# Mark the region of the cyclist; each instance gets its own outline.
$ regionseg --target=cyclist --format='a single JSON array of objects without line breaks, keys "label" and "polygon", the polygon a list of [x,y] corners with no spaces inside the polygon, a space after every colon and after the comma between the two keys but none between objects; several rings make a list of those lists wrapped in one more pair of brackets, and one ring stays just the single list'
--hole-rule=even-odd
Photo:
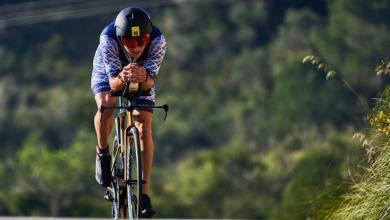
[{"label": "cyclist", "polygon": [[[166,51],[166,44],[165,39],[158,28],[152,24],[149,14],[141,8],[130,7],[122,10],[117,16],[115,21],[107,25],[103,30],[100,36],[100,41],[94,57],[91,81],[91,87],[97,106],[114,106],[118,99],[110,96],[110,90],[123,90],[125,82],[140,83],[142,89],[141,96],[136,99],[137,105],[149,106],[153,106],[155,102],[155,87],[154,83],[157,76]],[[152,137],[152,122],[153,110],[139,110],[134,113],[137,128],[139,128],[144,180],[141,209],[142,217],[151,217],[154,213],[148,193],[150,184],[154,145]],[[110,185],[111,181],[111,176],[110,172],[111,160],[108,143],[109,136],[113,127],[113,110],[106,109],[103,111],[98,110],[95,115],[94,122],[97,137],[96,156],[96,181],[102,186],[106,187]]]}]

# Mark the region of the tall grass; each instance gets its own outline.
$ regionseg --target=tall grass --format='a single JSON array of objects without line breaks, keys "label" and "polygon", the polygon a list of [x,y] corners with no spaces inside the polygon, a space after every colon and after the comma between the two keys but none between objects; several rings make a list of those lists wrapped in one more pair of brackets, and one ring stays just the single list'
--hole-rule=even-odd
[{"label": "tall grass", "polygon": [[342,198],[340,205],[331,213],[327,217],[327,219],[340,219],[345,220],[354,219],[390,219],[390,85],[385,90],[382,98],[377,100],[376,106],[369,115],[369,123],[373,128],[372,132],[368,137],[363,134],[355,135],[360,138],[366,150],[368,158],[369,166],[364,171],[357,182],[351,185],[351,189],[349,193],[345,194]]},{"label": "tall grass", "polygon": [[[367,135],[362,133],[357,134],[353,137],[360,139],[366,151],[368,160],[368,167],[364,167],[361,175],[350,186],[349,190],[338,199],[332,200],[331,203],[335,203],[334,208],[326,208],[325,212],[328,213],[325,218],[334,220],[377,219],[390,219],[390,86],[387,86],[380,99],[376,99],[376,105],[368,115],[368,122],[372,128]],[[326,80],[328,80],[336,77],[343,83],[347,89],[355,95],[360,101],[361,106],[368,110],[368,104],[341,75],[330,69],[319,57],[312,55],[308,55],[303,59],[303,63],[310,63],[326,74]],[[385,59],[379,64],[375,70],[376,74],[386,77],[390,74],[390,59]]]}]

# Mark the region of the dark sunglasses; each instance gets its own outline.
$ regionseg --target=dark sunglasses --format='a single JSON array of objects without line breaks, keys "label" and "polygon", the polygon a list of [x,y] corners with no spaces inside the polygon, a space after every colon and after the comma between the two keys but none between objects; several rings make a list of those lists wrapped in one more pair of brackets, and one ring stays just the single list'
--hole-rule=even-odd
[{"label": "dark sunglasses", "polygon": [[126,44],[124,45],[132,47],[135,46],[142,46],[146,44],[149,40],[150,36],[149,34],[145,34],[140,36],[134,37],[122,37],[121,39],[123,44]]}]

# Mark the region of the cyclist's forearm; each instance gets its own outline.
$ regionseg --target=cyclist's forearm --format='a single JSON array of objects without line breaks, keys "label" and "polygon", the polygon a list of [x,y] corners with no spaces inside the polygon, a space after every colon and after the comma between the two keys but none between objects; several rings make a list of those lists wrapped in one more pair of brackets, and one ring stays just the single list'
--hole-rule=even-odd
[{"label": "cyclist's forearm", "polygon": [[110,77],[109,83],[112,90],[119,91],[123,90],[124,88],[124,83],[125,85],[124,81],[117,77]]},{"label": "cyclist's forearm", "polygon": [[147,80],[141,83],[141,87],[143,91],[147,91],[147,90],[151,89],[154,84],[154,79],[150,78],[147,79]]}]

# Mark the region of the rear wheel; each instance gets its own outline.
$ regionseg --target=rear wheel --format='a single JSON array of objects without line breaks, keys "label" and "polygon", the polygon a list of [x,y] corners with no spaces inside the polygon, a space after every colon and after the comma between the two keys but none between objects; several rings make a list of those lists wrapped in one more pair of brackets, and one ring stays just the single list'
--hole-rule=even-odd
[{"label": "rear wheel", "polygon": [[141,204],[142,186],[142,170],[141,155],[138,130],[134,127],[132,127],[128,136],[127,145],[128,149],[127,174],[128,178],[127,191],[127,200],[129,211],[128,209],[129,219],[136,219],[140,217],[141,213],[140,204]]}]

